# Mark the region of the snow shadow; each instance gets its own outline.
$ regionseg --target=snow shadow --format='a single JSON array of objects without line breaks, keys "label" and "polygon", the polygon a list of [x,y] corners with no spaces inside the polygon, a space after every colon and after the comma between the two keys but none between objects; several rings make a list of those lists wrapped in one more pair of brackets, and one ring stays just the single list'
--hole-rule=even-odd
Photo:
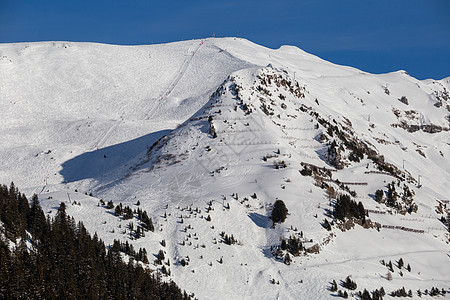
[{"label": "snow shadow", "polygon": [[256,213],[249,213],[248,215],[251,220],[259,227],[263,228],[267,228],[269,223],[268,217],[267,216]]},{"label": "snow shadow", "polygon": [[96,150],[84,153],[67,161],[62,164],[62,169],[60,173],[64,178],[67,183],[90,178],[97,178],[112,171],[117,168],[125,164],[137,156],[145,151],[159,139],[170,132],[172,130],[161,130],[132,140]]}]

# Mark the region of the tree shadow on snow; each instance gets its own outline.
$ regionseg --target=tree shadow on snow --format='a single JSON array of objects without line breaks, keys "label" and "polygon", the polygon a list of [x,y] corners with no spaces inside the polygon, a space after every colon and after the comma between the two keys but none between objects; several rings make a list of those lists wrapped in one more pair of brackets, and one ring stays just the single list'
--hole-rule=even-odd
[{"label": "tree shadow on snow", "polygon": [[172,130],[164,130],[145,135],[135,139],[100,149],[84,153],[67,161],[62,164],[63,169],[59,172],[64,178],[65,182],[72,182],[89,178],[97,178],[112,171],[117,168],[125,164],[137,156],[145,151],[159,139],[170,132]]},{"label": "tree shadow on snow", "polygon": [[267,216],[256,213],[249,213],[248,215],[251,220],[259,227],[264,228],[266,228],[271,225]]}]

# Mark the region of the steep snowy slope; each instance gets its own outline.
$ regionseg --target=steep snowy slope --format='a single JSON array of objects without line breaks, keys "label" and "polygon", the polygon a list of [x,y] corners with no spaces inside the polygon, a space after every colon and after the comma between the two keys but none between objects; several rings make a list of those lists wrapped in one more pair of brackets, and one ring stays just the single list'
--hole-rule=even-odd
[{"label": "steep snowy slope", "polygon": [[[91,232],[96,232],[109,244],[115,239],[125,240],[156,255],[160,249],[166,252],[162,264],[151,262],[150,267],[165,272],[183,288],[202,299],[229,298],[327,299],[338,293],[328,290],[331,280],[339,282],[349,275],[358,283],[358,290],[383,288],[388,292],[401,288],[413,289],[449,288],[448,233],[439,219],[444,216],[450,178],[449,99],[450,79],[418,81],[402,71],[377,75],[329,63],[291,46],[271,50],[240,39],[209,39],[163,45],[128,47],[72,43],[3,45],[0,54],[9,58],[2,61],[2,104],[7,108],[2,128],[1,160],[6,164],[0,174],[4,181],[14,180],[27,186],[29,193],[37,192],[46,212],[53,214],[61,201],[68,202],[68,213],[83,221]],[[350,194],[368,210],[367,222],[363,226],[336,221],[330,214],[336,205],[336,194]],[[147,211],[156,229],[136,239],[137,229],[141,221],[114,216],[114,208],[117,204]],[[289,211],[286,222],[274,226],[269,217],[276,199],[283,200]],[[285,264],[288,250],[282,249],[282,240],[292,243],[301,242],[300,252],[290,253],[291,263]],[[396,205],[388,204],[388,185],[392,181],[397,191]],[[388,269],[381,262],[393,262],[392,280],[388,280]],[[411,266],[411,271],[395,266],[400,258]],[[383,201],[376,201],[375,190],[384,190]],[[330,231],[324,228],[325,221],[334,223]],[[23,111],[24,118],[16,117],[16,108]],[[97,80],[90,88],[84,89],[84,77],[88,85]],[[29,76],[40,69],[42,74],[35,77]],[[107,201],[113,201],[111,210],[105,206]],[[49,185],[42,184],[48,176]]]},{"label": "steep snowy slope", "polygon": [[[250,65],[220,50],[213,44],[198,40],[168,44],[149,46],[120,46],[84,43],[53,42],[13,44],[0,44],[0,95],[2,110],[2,121],[0,128],[3,137],[0,155],[4,167],[0,175],[2,181],[13,180],[25,188],[46,183],[57,183],[67,180],[86,178],[90,175],[98,175],[111,169],[96,165],[86,172],[59,175],[60,167],[63,162],[80,154],[122,143],[118,153],[108,153],[114,165],[120,164],[142,151],[170,129],[183,122],[203,105],[213,90],[233,71]],[[83,168],[96,163],[89,159]]]}]

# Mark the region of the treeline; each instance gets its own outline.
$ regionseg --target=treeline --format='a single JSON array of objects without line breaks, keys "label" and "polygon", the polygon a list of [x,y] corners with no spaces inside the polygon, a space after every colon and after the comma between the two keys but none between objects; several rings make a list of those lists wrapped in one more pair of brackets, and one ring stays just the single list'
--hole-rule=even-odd
[{"label": "treeline", "polygon": [[4,185],[0,186],[0,298],[5,299],[162,299],[190,299],[186,292],[182,292],[174,282],[162,282],[160,277],[143,268],[131,256],[127,264],[122,260],[120,248],[116,245],[107,250],[103,241],[95,234],[91,237],[82,223],[76,223],[74,219],[68,216],[65,211],[65,204],[62,203],[54,219],[46,218],[36,195],[34,195],[29,206],[28,199],[11,184],[10,188]]}]

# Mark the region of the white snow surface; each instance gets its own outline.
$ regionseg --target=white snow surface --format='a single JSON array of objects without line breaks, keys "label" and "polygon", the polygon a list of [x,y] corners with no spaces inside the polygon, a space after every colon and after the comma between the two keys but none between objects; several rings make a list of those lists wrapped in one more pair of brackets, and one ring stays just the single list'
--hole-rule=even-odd
[{"label": "white snow surface", "polygon": [[[170,262],[170,279],[200,299],[329,299],[338,294],[328,290],[333,279],[339,282],[349,275],[359,284],[356,291],[384,287],[387,293],[402,287],[413,290],[450,287],[449,235],[436,208],[439,203],[450,199],[450,137],[448,129],[450,120],[450,78],[419,81],[403,71],[377,75],[330,63],[292,46],[269,49],[239,38],[223,38],[186,41],[167,44],[142,46],[122,46],[88,43],[52,42],[0,44],[0,104],[2,108],[0,127],[0,183],[13,182],[28,195],[37,194],[46,213],[54,215],[61,202],[67,202],[67,213],[83,222],[91,233],[96,232],[107,244],[118,238],[148,250],[151,269],[161,269],[152,262],[161,248]],[[382,225],[399,226],[425,231],[421,233],[392,229],[365,229],[358,225],[344,232],[336,228],[326,231],[321,224],[332,207],[324,190],[314,184],[314,178],[300,175],[301,162],[332,168],[324,157],[328,144],[319,140],[326,131],[309,112],[301,112],[302,105],[340,128],[347,127],[361,140],[370,144],[390,163],[410,176],[409,188],[415,193],[416,213],[401,215],[372,199],[374,192],[396,179],[389,175],[366,173],[377,169],[367,157],[332,174],[335,180],[368,184],[351,186],[366,209],[389,212],[385,214],[369,213],[369,219]],[[114,216],[114,210],[99,204],[99,199],[129,206],[146,210],[152,218],[156,229],[139,239],[130,239],[127,221]],[[270,250],[280,244],[280,238],[298,234],[302,230],[304,247],[320,245],[320,254],[301,254],[288,266],[273,256]],[[286,221],[273,227],[270,219],[271,207],[276,199],[283,199],[289,211]],[[400,257],[411,266],[411,272],[394,267],[393,280],[386,280],[387,269],[379,260],[396,262]],[[297,84],[303,96],[298,97],[288,88],[273,81],[263,87],[260,80],[268,75]],[[394,125],[402,123],[422,127],[432,124],[443,128],[441,132],[409,131]],[[222,244],[221,232],[234,236],[239,242],[233,245]],[[271,107],[273,115],[266,115],[261,107],[262,102]],[[274,169],[274,161],[285,161],[286,168]],[[248,115],[240,103],[241,99],[253,111]],[[218,134],[215,139],[210,132],[210,122]],[[399,101],[403,95],[408,99],[408,105]],[[181,267],[182,257],[190,263]],[[206,212],[211,200],[213,210]]]}]

